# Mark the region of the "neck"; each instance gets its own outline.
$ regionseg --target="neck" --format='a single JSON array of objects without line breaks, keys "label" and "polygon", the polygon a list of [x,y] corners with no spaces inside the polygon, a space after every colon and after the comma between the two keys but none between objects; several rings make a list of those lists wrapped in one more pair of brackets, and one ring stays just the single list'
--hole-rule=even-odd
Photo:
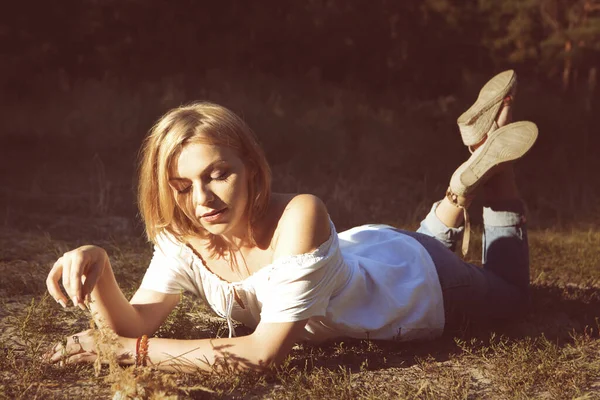
[{"label": "neck", "polygon": [[245,247],[252,247],[253,241],[249,235],[249,232],[245,229],[247,231],[236,234],[226,234],[218,236],[221,241],[229,248],[238,250]]}]

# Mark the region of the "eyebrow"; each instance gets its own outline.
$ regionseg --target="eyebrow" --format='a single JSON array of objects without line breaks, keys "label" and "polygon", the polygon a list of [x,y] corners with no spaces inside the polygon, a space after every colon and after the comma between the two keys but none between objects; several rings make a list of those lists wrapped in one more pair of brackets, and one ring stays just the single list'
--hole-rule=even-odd
[{"label": "eyebrow", "polygon": [[[207,173],[205,172],[211,169],[214,169],[217,164],[221,164],[226,163],[228,161],[220,159],[222,160],[217,160],[209,164],[201,173],[201,175]],[[168,180],[169,182],[174,181],[180,182],[181,181],[186,181],[190,180],[188,178],[174,177],[170,177]]]}]

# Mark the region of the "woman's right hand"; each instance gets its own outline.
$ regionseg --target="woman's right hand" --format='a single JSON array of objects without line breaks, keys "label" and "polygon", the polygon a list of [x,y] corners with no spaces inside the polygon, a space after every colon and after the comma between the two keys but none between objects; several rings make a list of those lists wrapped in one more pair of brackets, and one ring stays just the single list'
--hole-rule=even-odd
[{"label": "woman's right hand", "polygon": [[[99,246],[86,245],[70,251],[66,253],[56,261],[48,275],[46,283],[50,295],[65,308],[70,298],[74,306],[78,306],[82,309],[86,309],[84,303],[84,299],[90,294],[108,262],[108,256],[105,250]],[[68,297],[63,292],[58,284],[61,277],[64,288]]]}]

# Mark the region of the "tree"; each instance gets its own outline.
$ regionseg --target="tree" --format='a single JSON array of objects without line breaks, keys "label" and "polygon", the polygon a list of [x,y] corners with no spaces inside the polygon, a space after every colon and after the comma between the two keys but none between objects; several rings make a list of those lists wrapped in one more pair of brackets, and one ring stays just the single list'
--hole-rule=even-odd
[{"label": "tree", "polygon": [[561,80],[563,91],[570,90],[582,74],[587,72],[587,88],[590,93],[594,91],[598,64],[600,57],[600,0],[511,0],[500,2],[493,0],[479,0],[480,15],[489,20],[490,29],[486,32],[485,43],[495,57],[497,61],[504,60],[520,64],[540,74]]}]

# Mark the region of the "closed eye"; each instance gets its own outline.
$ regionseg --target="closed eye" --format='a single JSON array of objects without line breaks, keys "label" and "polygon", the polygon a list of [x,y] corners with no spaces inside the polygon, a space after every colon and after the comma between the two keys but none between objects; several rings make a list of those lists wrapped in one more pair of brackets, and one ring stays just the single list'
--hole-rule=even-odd
[{"label": "closed eye", "polygon": [[229,177],[230,173],[229,171],[223,171],[225,172],[219,171],[215,171],[211,176],[211,178],[212,180],[223,181],[227,179]]},{"label": "closed eye", "polygon": [[183,194],[187,193],[191,190],[191,186],[188,186],[184,188],[175,188],[175,189],[179,194]]},{"label": "closed eye", "polygon": [[192,186],[189,181],[171,180],[170,179],[169,184],[173,190],[180,194],[184,194],[189,192],[190,191]]}]

